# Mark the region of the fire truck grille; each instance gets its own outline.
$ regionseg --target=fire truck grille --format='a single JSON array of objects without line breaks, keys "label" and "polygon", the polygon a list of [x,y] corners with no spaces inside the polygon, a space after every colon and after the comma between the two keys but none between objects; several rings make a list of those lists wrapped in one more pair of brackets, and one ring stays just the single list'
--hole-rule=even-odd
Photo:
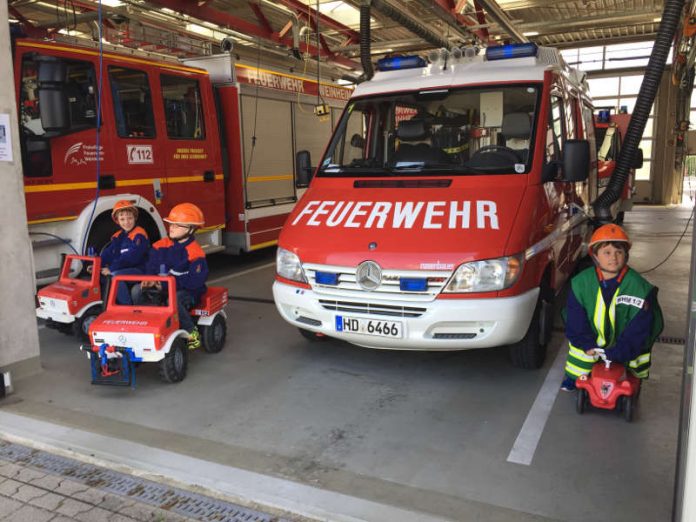
[{"label": "fire truck grille", "polygon": [[359,313],[373,315],[409,318],[418,318],[426,312],[426,308],[386,305],[382,304],[338,301],[320,299],[319,302],[324,309],[338,312],[353,313]]},{"label": "fire truck grille", "polygon": [[344,267],[325,265],[305,264],[303,267],[309,283],[317,294],[339,298],[357,299],[361,301],[367,298],[371,299],[422,302],[432,301],[440,292],[451,276],[452,271],[424,270],[383,270],[380,284],[372,290],[366,290],[359,285],[356,279],[356,267]]}]

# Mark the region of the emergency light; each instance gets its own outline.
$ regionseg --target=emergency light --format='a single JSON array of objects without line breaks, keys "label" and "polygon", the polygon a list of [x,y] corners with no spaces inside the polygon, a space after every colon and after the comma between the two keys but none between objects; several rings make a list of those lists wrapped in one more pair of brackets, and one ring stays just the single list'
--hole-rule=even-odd
[{"label": "emergency light", "polygon": [[323,272],[317,271],[315,274],[315,280],[317,284],[326,285],[331,285],[333,286],[338,284],[338,273]]},{"label": "emergency light", "polygon": [[427,290],[428,286],[427,279],[423,278],[400,278],[400,291],[422,292]]},{"label": "emergency light", "polygon": [[377,61],[377,69],[380,71],[390,71],[425,67],[426,63],[424,59],[419,56],[413,55],[411,56],[400,56],[383,58]]},{"label": "emergency light", "polygon": [[536,57],[538,52],[538,47],[535,43],[510,44],[501,46],[494,46],[486,48],[486,59],[489,61],[525,57]]}]

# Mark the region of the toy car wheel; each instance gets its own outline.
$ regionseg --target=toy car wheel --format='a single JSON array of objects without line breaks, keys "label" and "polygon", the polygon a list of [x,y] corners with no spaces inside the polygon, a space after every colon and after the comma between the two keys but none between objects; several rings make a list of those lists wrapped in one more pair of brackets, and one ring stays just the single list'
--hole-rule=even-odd
[{"label": "toy car wheel", "polygon": [[226,338],[227,328],[226,322],[223,316],[217,315],[214,319],[211,325],[201,327],[202,344],[205,351],[209,353],[217,353],[221,351],[224,346]]},{"label": "toy car wheel", "polygon": [[584,389],[578,389],[576,399],[576,410],[578,414],[583,414],[587,408],[588,402],[588,392]]},{"label": "toy car wheel", "polygon": [[628,396],[624,396],[622,402],[622,413],[625,421],[630,423],[633,419],[634,407],[633,401],[633,397]]},{"label": "toy car wheel", "polygon": [[92,323],[99,315],[102,311],[101,306],[92,306],[84,312],[82,316],[73,323],[73,331],[76,336],[86,341],[89,341],[89,328]]},{"label": "toy car wheel", "polygon": [[175,340],[165,358],[160,361],[159,366],[159,374],[161,379],[168,383],[174,383],[182,381],[186,377],[188,361],[188,351],[185,340],[180,337]]},{"label": "toy car wheel", "polygon": [[306,339],[312,342],[318,342],[326,340],[327,336],[319,334],[319,333],[304,329],[298,328],[301,335]]}]

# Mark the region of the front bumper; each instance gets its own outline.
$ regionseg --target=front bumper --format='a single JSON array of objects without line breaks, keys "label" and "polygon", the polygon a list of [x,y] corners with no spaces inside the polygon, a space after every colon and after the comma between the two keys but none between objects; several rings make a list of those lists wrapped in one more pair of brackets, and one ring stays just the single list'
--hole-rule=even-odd
[{"label": "front bumper", "polygon": [[47,320],[51,320],[57,322],[66,324],[70,324],[74,322],[76,318],[74,315],[62,311],[54,310],[48,310],[44,308],[40,307],[36,309],[36,316],[41,319]]},{"label": "front bumper", "polygon": [[[459,350],[494,347],[515,343],[525,335],[533,315],[539,292],[538,288],[514,297],[481,299],[437,299],[427,302],[372,300],[373,303],[391,306],[418,307],[424,309],[420,317],[399,317],[353,312],[339,312],[328,309],[321,303],[327,297],[312,291],[275,281],[273,287],[274,300],[278,311],[285,320],[297,327],[319,333],[365,347],[387,349],[436,351]],[[336,331],[336,315],[384,321],[397,321],[403,324],[403,337],[399,339]],[[356,302],[356,297],[346,297],[345,301]],[[336,296],[331,296],[330,300],[336,300]]]}]

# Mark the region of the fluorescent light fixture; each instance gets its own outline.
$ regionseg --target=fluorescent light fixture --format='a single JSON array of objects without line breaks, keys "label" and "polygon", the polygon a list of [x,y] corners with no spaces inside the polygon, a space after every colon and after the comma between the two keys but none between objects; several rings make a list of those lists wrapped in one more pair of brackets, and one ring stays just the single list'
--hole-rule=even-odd
[{"label": "fluorescent light fixture", "polygon": [[527,32],[523,32],[523,35],[526,36],[538,36],[540,33],[537,31],[529,31]]},{"label": "fluorescent light fixture", "polygon": [[111,7],[119,7],[123,5],[123,2],[120,0],[101,0],[101,4],[104,5]]}]

